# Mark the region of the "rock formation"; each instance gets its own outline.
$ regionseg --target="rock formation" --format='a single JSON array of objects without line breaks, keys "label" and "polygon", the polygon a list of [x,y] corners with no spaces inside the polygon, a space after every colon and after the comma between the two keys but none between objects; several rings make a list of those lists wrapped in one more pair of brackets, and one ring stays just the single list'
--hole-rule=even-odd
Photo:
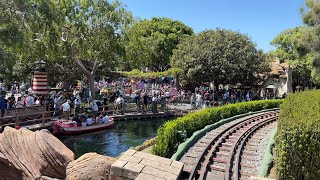
[{"label": "rock formation", "polygon": [[0,134],[0,177],[4,179],[39,179],[42,177],[64,179],[66,176],[66,168],[69,162],[71,162],[74,158],[74,153],[70,150],[58,139],[52,135],[47,130],[43,130],[34,132],[24,129],[17,130],[13,128],[6,127],[3,133]]},{"label": "rock formation", "polygon": [[110,170],[112,163],[114,163],[116,159],[109,157],[97,154],[98,153],[88,153],[83,155],[76,160],[71,162],[67,167],[67,180],[87,180],[91,179],[108,180],[109,178]]}]

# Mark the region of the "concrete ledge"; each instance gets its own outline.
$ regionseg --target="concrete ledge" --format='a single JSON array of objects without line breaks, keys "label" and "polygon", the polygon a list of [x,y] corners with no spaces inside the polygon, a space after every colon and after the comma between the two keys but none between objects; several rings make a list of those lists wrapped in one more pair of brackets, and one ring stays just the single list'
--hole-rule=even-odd
[{"label": "concrete ledge", "polygon": [[142,173],[140,173],[136,179],[137,180],[164,180],[164,179],[153,176],[148,174]]},{"label": "concrete ledge", "polygon": [[260,168],[258,175],[258,177],[267,177],[269,171],[271,167],[273,159],[272,150],[273,147],[275,143],[275,137],[277,130],[278,129],[276,129],[271,132],[271,135],[266,147],[265,151]]},{"label": "concrete ledge", "polygon": [[129,149],[115,162],[111,165],[110,179],[113,180],[134,179],[147,180],[153,180],[174,179],[178,179],[182,171],[183,167],[183,163],[169,159],[141,152],[134,151],[136,150]]}]

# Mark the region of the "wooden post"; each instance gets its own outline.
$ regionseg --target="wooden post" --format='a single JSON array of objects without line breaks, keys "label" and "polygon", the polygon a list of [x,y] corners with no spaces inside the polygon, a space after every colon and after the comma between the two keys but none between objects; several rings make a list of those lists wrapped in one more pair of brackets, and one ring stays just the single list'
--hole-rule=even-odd
[{"label": "wooden post", "polygon": [[16,117],[15,126],[18,126],[19,124],[19,117],[17,113],[16,112]]},{"label": "wooden post", "polygon": [[43,112],[42,115],[42,127],[46,126],[45,125],[45,114],[47,113]]}]

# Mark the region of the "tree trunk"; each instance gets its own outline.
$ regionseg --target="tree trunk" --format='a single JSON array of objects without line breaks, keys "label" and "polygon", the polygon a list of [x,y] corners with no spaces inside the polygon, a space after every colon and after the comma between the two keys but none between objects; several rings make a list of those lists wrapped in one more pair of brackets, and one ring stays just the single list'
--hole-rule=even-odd
[{"label": "tree trunk", "polygon": [[97,67],[97,61],[94,62],[94,65],[91,72],[86,69],[80,60],[77,60],[75,61],[77,66],[82,70],[80,71],[83,71],[86,76],[87,76],[89,84],[88,83],[89,93],[89,101],[95,100],[94,82],[94,79],[95,75],[94,77]]},{"label": "tree trunk", "polygon": [[175,85],[177,89],[178,92],[180,89],[179,75],[177,73],[175,76],[174,74],[174,79]]},{"label": "tree trunk", "polygon": [[89,80],[89,101],[92,102],[90,101],[95,100],[95,96],[94,83],[94,77],[95,76],[91,75],[87,77]]}]

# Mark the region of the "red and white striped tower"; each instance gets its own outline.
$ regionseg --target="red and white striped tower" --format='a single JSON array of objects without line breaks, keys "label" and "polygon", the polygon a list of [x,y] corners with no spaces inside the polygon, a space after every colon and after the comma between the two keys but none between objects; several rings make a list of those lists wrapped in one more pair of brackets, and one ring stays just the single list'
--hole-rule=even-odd
[{"label": "red and white striped tower", "polygon": [[32,89],[34,94],[48,94],[47,79],[47,72],[45,72],[35,71],[33,77],[33,84]]}]

